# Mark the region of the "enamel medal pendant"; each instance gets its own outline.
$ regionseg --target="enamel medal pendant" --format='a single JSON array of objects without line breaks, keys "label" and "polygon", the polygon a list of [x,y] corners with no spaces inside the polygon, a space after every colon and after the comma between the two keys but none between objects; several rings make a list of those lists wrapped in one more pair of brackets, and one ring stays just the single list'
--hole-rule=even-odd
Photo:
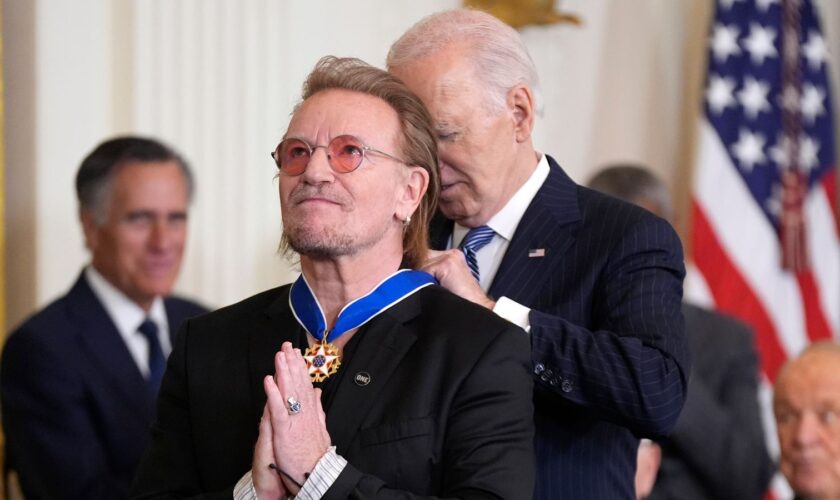
[{"label": "enamel medal pendant", "polygon": [[321,382],[325,380],[330,376],[336,373],[341,363],[337,348],[334,344],[321,340],[306,349],[303,357],[306,362],[309,374],[313,382]]},{"label": "enamel medal pendant", "polygon": [[305,350],[303,357],[307,365],[308,372],[313,382],[321,382],[336,373],[341,363],[338,349],[332,342],[348,331],[355,330],[395,304],[423,288],[437,283],[434,277],[424,272],[401,269],[387,278],[365,295],[350,302],[338,313],[332,330],[328,330],[327,322],[320,305],[302,273],[292,286],[289,293],[289,305],[299,324],[317,341]]}]

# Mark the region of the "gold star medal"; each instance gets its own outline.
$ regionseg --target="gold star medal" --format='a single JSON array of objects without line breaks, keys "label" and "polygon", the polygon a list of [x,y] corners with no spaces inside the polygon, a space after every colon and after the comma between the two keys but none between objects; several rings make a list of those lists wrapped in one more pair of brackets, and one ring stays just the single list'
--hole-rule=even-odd
[{"label": "gold star medal", "polygon": [[307,348],[303,357],[306,362],[309,374],[313,382],[322,382],[330,376],[336,373],[341,363],[337,347],[333,344],[322,340]]}]

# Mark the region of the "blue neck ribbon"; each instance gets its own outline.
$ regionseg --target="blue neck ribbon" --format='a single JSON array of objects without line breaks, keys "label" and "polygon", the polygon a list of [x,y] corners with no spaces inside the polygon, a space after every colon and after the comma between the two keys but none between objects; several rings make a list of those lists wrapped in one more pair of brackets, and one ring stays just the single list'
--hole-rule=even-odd
[{"label": "blue neck ribbon", "polygon": [[387,277],[367,294],[352,301],[343,307],[338,316],[332,329],[328,331],[324,312],[310,288],[303,274],[293,284],[290,291],[289,301],[293,314],[302,327],[318,341],[332,342],[343,334],[363,325],[378,315],[424,287],[438,283],[433,276],[425,272],[402,269]]}]

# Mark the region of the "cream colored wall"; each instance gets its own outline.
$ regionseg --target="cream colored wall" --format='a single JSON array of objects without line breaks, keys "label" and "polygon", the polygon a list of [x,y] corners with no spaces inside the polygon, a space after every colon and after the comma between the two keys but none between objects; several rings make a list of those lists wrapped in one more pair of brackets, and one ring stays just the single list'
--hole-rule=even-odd
[{"label": "cream colored wall", "polygon": [[[3,0],[6,57],[7,224],[8,318],[10,325],[65,291],[87,259],[76,217],[73,177],[81,159],[102,137],[129,131],[156,135],[178,147],[194,165],[199,189],[191,216],[190,242],[178,290],[218,307],[292,279],[295,270],[275,253],[279,232],[279,209],[269,153],[282,133],[304,77],[322,54],[356,56],[381,66],[391,41],[424,14],[459,5],[457,0],[398,1],[361,0]],[[582,16],[584,26],[528,27],[522,32],[541,73],[546,113],[538,122],[534,140],[540,150],[553,154],[576,180],[584,181],[598,166],[610,161],[629,160],[648,164],[674,184],[677,193],[683,193],[692,134],[690,115],[698,110],[709,8],[708,0],[564,0],[563,7]],[[840,2],[820,0],[831,46],[840,54]],[[835,83],[840,64],[834,64]],[[835,104],[840,96],[835,84]]]}]

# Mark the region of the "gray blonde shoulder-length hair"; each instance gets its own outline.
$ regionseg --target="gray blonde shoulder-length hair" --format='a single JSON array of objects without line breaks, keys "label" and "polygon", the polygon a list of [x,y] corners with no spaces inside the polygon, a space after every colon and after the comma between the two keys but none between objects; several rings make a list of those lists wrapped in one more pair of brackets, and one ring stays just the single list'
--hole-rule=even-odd
[{"label": "gray blonde shoulder-length hair", "polygon": [[429,184],[420,203],[403,234],[403,264],[413,268],[419,267],[426,259],[428,248],[428,227],[437,207],[440,187],[437,142],[430,115],[420,99],[398,79],[386,71],[374,67],[357,58],[341,58],[333,56],[326,56],[320,59],[303,84],[302,102],[319,92],[332,89],[342,89],[370,95],[383,100],[396,111],[400,125],[400,151],[398,155],[407,165],[423,168],[429,175]]}]

